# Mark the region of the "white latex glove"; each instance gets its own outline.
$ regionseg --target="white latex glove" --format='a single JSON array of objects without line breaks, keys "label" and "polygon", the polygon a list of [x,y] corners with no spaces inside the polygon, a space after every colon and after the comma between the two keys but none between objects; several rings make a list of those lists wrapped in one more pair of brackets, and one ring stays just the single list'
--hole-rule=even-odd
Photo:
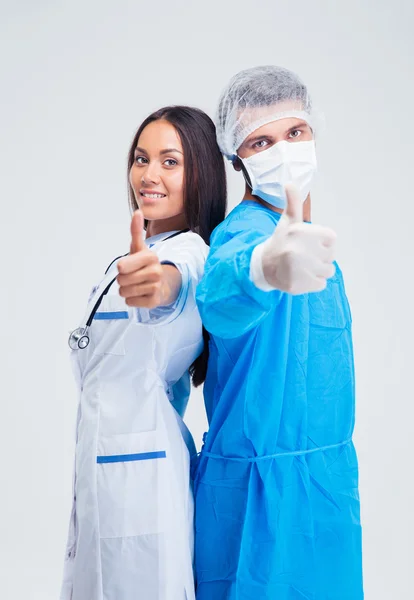
[{"label": "white latex glove", "polygon": [[253,251],[250,268],[250,277],[257,287],[263,290],[268,291],[277,289],[295,295],[321,291],[327,286],[327,280],[333,276],[335,272],[333,262],[335,258],[335,247],[336,235],[334,231],[328,228],[303,222],[303,205],[297,189],[289,183],[286,187],[287,204],[286,208],[273,235],[265,242],[257,246]]}]

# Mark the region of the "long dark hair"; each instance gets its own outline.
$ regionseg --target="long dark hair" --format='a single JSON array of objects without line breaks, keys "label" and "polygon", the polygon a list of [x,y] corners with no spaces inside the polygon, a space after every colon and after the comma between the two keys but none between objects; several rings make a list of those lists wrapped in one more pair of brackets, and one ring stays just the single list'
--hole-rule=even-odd
[{"label": "long dark hair", "polygon": [[[135,211],[138,207],[132,187],[129,181],[129,174],[134,162],[134,154],[140,135],[147,125],[161,119],[167,121],[174,126],[181,140],[184,153],[184,211],[188,227],[202,237],[205,242],[209,245],[211,233],[225,218],[227,203],[227,192],[224,160],[216,141],[216,131],[213,121],[202,111],[196,108],[185,106],[171,106],[162,108],[148,116],[139,127],[132,142],[128,156],[128,179],[129,201],[131,210]],[[194,386],[201,385],[205,381],[209,353],[208,349],[209,337],[207,332],[203,327],[204,348],[203,352],[190,367],[190,372]]]}]

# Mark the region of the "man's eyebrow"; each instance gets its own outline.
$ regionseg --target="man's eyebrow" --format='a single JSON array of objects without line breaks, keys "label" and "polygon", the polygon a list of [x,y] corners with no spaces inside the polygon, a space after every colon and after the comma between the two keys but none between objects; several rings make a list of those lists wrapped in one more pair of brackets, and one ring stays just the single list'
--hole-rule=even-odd
[{"label": "man's eyebrow", "polygon": [[301,128],[306,127],[310,128],[309,124],[305,122],[304,122],[297,124],[287,129],[286,132],[290,132]]}]

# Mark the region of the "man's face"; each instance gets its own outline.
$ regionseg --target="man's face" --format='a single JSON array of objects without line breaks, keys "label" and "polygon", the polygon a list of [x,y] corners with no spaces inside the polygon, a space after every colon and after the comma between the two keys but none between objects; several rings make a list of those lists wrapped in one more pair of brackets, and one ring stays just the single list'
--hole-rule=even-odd
[{"label": "man's face", "polygon": [[237,151],[238,156],[243,159],[247,158],[255,154],[265,151],[277,143],[283,141],[287,141],[290,143],[295,143],[305,141],[310,141],[314,139],[313,133],[311,128],[304,120],[294,117],[290,117],[271,122],[259,128],[250,134],[244,141]]}]

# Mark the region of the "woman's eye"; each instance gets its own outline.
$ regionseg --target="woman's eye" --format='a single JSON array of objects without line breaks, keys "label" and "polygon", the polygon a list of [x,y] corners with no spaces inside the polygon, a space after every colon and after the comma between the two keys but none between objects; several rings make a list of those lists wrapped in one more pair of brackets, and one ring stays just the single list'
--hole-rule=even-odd
[{"label": "woman's eye", "polygon": [[146,164],[148,162],[146,158],[142,156],[136,156],[135,158],[135,162],[138,164]]},{"label": "woman's eye", "polygon": [[300,136],[302,132],[299,130],[294,130],[289,133],[289,137],[293,139],[298,137]]},{"label": "woman's eye", "polygon": [[268,144],[267,140],[259,140],[259,141],[255,143],[253,147],[256,148],[261,148],[259,149],[266,147]]},{"label": "woman's eye", "polygon": [[178,164],[176,160],[172,159],[168,159],[163,163],[167,166],[174,166]]}]

